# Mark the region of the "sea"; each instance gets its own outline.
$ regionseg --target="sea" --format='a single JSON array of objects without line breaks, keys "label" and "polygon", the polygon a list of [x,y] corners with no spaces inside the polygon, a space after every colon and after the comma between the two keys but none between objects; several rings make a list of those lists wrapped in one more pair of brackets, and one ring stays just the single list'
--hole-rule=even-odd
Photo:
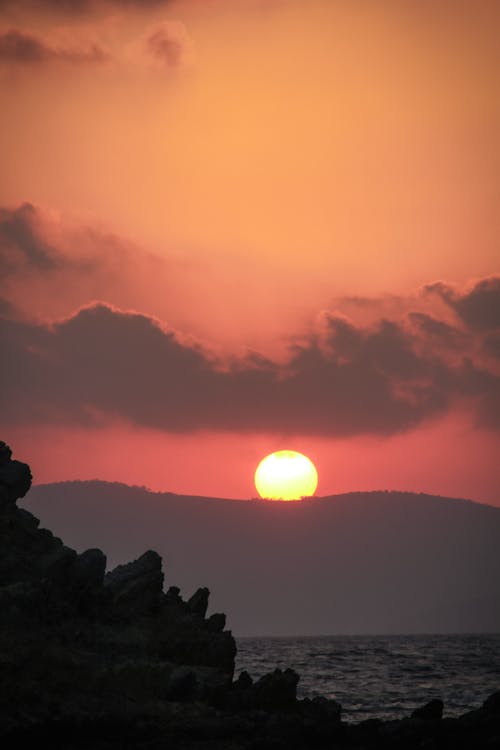
[{"label": "sea", "polygon": [[275,669],[291,667],[299,673],[298,697],[321,695],[338,701],[342,706],[342,719],[354,723],[376,717],[384,720],[404,718],[416,708],[435,698],[440,698],[445,704],[443,716],[456,716],[479,707],[489,695],[500,689],[500,634],[462,634],[458,635],[405,635],[293,637],[237,637],[236,676],[244,669],[255,679]]}]

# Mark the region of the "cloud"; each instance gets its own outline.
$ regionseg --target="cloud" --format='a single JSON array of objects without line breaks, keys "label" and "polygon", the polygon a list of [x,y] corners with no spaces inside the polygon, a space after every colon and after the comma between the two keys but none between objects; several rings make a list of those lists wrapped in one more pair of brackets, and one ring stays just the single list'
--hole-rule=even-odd
[{"label": "cloud", "polygon": [[262,431],[337,436],[364,434],[389,435],[414,428],[426,420],[444,415],[461,399],[475,406],[478,421],[489,428],[500,429],[499,376],[464,357],[457,367],[442,357],[439,346],[422,354],[419,345],[423,332],[385,319],[366,329],[334,315],[325,316],[325,334],[292,349],[285,365],[256,357],[224,363],[199,346],[183,340],[178,334],[151,317],[99,304],[82,309],[70,317],[51,325],[1,320],[2,349],[6,365],[2,372],[3,417],[5,423],[55,423],[98,424],[111,420],[124,420],[132,424],[172,432],[204,430]]},{"label": "cloud", "polygon": [[486,335],[483,343],[483,348],[485,353],[496,358],[500,359],[500,331],[497,331],[490,334]]},{"label": "cloud", "polygon": [[12,274],[31,269],[43,272],[54,270],[61,266],[63,259],[59,252],[42,237],[40,215],[36,208],[31,203],[25,203],[15,209],[0,208],[0,261],[4,278]]},{"label": "cloud", "polygon": [[[165,328],[154,316],[119,309],[153,310],[151,297],[177,295],[174,307],[189,308],[183,287],[170,264],[124,243],[118,236],[87,226],[72,226],[28,203],[15,208],[0,208],[0,262],[3,280],[1,316],[3,416],[13,423],[48,422],[86,424],[116,419],[173,432],[203,429],[247,431],[299,432],[331,436],[366,434],[388,435],[408,430],[451,411],[460,401],[472,405],[479,424],[498,429],[500,421],[498,365],[500,330],[485,301],[496,294],[497,277],[482,279],[464,291],[441,282],[427,286],[427,297],[413,296],[390,302],[370,300],[370,315],[355,321],[337,310],[323,312],[318,330],[303,337],[298,330],[285,362],[275,362],[254,352],[230,361],[214,357],[212,352],[182,338],[173,328]],[[428,299],[432,313],[411,307],[416,300],[421,305]],[[31,322],[43,309],[51,323]],[[88,305],[94,299],[106,299],[114,304]]]},{"label": "cloud", "polygon": [[117,306],[157,312],[151,299],[163,299],[168,291],[168,300],[176,300],[182,291],[177,291],[178,284],[173,278],[176,261],[167,261],[101,227],[64,219],[29,203],[13,208],[0,208],[0,275],[2,279],[2,297],[13,306],[18,317],[34,318],[42,315],[51,320],[63,317],[94,300],[104,299]]},{"label": "cloud", "polygon": [[43,9],[53,12],[69,14],[80,14],[87,11],[113,7],[120,9],[147,8],[163,7],[174,4],[175,0],[0,0],[0,10],[13,8],[18,9]]},{"label": "cloud", "polygon": [[492,276],[479,280],[468,292],[461,294],[451,285],[444,282],[437,282],[424,287],[428,292],[436,294],[448,305],[469,328],[479,331],[485,331],[500,328],[500,276],[492,275]]},{"label": "cloud", "polygon": [[425,338],[429,339],[435,345],[441,344],[447,348],[454,349],[458,349],[463,348],[467,340],[467,334],[463,331],[445,321],[441,320],[434,316],[423,312],[412,311],[408,315],[409,319],[415,326],[419,328]]},{"label": "cloud", "polygon": [[184,25],[180,22],[176,21],[166,21],[155,26],[146,34],[145,43],[146,52],[155,63],[167,68],[173,68],[187,66],[194,62],[194,45],[192,40],[189,36]]},{"label": "cloud", "polygon": [[13,305],[7,300],[1,297],[0,298],[0,317],[13,317],[15,314],[15,309]]},{"label": "cloud", "polygon": [[[4,282],[13,282],[17,285],[30,278],[38,281],[53,278],[69,272],[84,276],[96,273],[104,264],[95,252],[73,253],[65,252],[60,246],[64,241],[64,231],[60,232],[57,222],[30,203],[25,203],[14,209],[0,207],[0,265]],[[108,241],[107,253],[112,253],[115,247]],[[72,238],[69,232],[67,239]]]},{"label": "cloud", "polygon": [[41,64],[57,62],[76,64],[101,63],[109,59],[108,53],[99,45],[95,43],[89,43],[85,46],[73,47],[67,47],[55,46],[38,35],[33,33],[14,28],[0,33],[0,61],[18,64]]}]

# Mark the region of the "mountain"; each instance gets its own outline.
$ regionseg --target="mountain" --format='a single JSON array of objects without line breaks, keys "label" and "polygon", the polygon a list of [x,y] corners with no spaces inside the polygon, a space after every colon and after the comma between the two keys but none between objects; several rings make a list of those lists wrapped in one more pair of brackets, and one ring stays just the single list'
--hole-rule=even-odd
[{"label": "mountain", "polygon": [[500,630],[500,509],[467,501],[420,494],[393,492],[353,493],[295,502],[236,501],[151,492],[144,488],[98,481],[80,481],[34,486],[23,504],[78,552],[90,547],[106,548],[109,568],[139,556],[146,548],[156,549],[163,558],[166,584],[180,586],[186,596],[203,584],[210,588],[212,609],[230,612],[228,626],[238,635],[259,635],[422,632],[480,632]]}]

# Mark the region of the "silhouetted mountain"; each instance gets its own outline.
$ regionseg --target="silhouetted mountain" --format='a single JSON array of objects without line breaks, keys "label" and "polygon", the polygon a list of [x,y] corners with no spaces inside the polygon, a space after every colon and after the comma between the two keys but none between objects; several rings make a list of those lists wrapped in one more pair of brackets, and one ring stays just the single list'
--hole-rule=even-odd
[{"label": "silhouetted mountain", "polygon": [[23,504],[78,551],[95,546],[106,549],[110,568],[140,555],[146,548],[156,548],[163,558],[167,585],[177,584],[187,596],[201,584],[211,588],[213,608],[230,612],[228,624],[236,634],[303,634],[498,631],[500,627],[500,509],[463,500],[400,492],[352,493],[291,503],[226,500],[151,492],[144,488],[94,481],[35,486]]}]

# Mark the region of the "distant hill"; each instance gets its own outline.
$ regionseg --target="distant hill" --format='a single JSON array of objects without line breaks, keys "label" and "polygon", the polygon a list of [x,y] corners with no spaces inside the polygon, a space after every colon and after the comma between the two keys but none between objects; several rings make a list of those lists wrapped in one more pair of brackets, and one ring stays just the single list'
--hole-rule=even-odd
[{"label": "distant hill", "polygon": [[144,488],[98,481],[85,481],[34,486],[22,503],[73,548],[99,547],[108,555],[108,567],[130,560],[151,547],[163,556],[166,585],[178,585],[187,596],[202,584],[210,587],[212,611],[225,611],[234,634],[276,635],[295,634],[457,632],[500,631],[500,509],[467,501],[420,494],[392,492],[353,493],[290,503],[224,500],[151,492]]}]

